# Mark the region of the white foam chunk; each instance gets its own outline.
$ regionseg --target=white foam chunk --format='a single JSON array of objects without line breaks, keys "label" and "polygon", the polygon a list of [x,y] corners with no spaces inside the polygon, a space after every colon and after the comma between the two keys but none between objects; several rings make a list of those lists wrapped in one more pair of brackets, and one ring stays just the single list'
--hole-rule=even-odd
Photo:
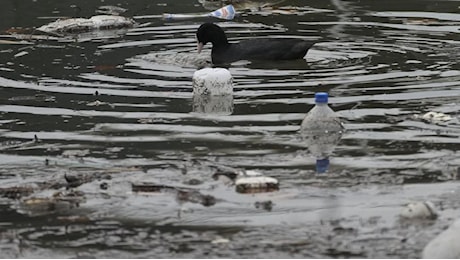
[{"label": "white foam chunk", "polygon": [[52,32],[72,32],[89,31],[97,29],[107,29],[126,28],[131,27],[136,23],[132,19],[120,16],[110,15],[98,15],[92,17],[88,19],[84,18],[76,18],[60,19],[56,21],[40,27],[36,29],[39,31],[51,33]]},{"label": "white foam chunk", "polygon": [[435,219],[437,216],[437,212],[435,207],[431,202],[427,201],[425,202],[418,202],[410,203],[401,211],[400,216],[404,218],[411,219],[418,219],[416,218],[424,219],[422,218]]},{"label": "white foam chunk", "polygon": [[193,91],[194,95],[228,95],[233,93],[233,78],[231,74],[227,69],[221,68],[205,68],[195,72],[193,76]]}]

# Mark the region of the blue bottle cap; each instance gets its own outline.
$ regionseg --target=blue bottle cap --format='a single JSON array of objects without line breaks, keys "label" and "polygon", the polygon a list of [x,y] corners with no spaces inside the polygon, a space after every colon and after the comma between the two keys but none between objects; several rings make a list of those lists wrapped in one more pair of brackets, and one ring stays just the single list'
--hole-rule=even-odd
[{"label": "blue bottle cap", "polygon": [[328,103],[328,93],[324,92],[318,92],[316,93],[315,94],[315,102],[318,103]]},{"label": "blue bottle cap", "polygon": [[327,158],[323,158],[325,159],[317,159],[316,162],[316,172],[319,173],[323,173],[327,172],[327,171],[329,167],[329,159]]}]

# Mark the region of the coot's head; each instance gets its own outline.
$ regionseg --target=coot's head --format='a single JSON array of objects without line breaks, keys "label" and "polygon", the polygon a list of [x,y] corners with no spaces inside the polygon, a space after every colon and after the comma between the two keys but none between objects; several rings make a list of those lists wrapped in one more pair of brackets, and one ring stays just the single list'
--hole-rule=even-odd
[{"label": "coot's head", "polygon": [[222,45],[227,45],[228,43],[227,38],[224,31],[223,32],[222,28],[215,24],[211,23],[203,23],[198,29],[196,33],[196,37],[198,42],[198,53],[200,53],[203,47],[206,43],[211,42],[213,45],[213,47],[218,47]]}]

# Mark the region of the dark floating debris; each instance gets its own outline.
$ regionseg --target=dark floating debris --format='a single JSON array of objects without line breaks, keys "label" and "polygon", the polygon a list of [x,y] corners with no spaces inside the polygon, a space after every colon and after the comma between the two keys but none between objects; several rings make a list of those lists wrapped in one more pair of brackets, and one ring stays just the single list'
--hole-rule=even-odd
[{"label": "dark floating debris", "polygon": [[172,186],[164,185],[149,183],[141,183],[139,184],[132,184],[132,191],[135,192],[160,192],[166,190],[174,190],[178,189]]},{"label": "dark floating debris", "polygon": [[103,190],[107,190],[108,188],[108,183],[104,182],[100,184],[100,188]]},{"label": "dark floating debris", "polygon": [[103,180],[101,179],[107,180],[111,179],[111,176],[107,173],[95,172],[97,173],[85,174],[70,174],[64,173],[64,177],[67,183],[66,188],[67,186],[67,189],[71,188],[75,188],[85,183],[87,183],[91,182],[95,180]]},{"label": "dark floating debris", "polygon": [[23,187],[17,186],[13,186],[15,187],[0,188],[0,196],[3,197],[11,199],[19,199],[19,198],[31,195],[34,191],[34,188],[27,186]]},{"label": "dark floating debris", "polygon": [[142,183],[136,184],[132,183],[132,191],[135,192],[153,193],[166,192],[171,192],[175,194],[178,201],[183,202],[197,203],[207,207],[216,204],[216,198],[210,195],[203,194],[196,190],[188,188],[181,187],[177,187],[166,185],[151,183]]},{"label": "dark floating debris", "polygon": [[273,205],[274,205],[272,201],[270,200],[266,201],[259,201],[255,202],[255,208],[259,209],[263,209],[267,211],[271,211],[273,209]]}]

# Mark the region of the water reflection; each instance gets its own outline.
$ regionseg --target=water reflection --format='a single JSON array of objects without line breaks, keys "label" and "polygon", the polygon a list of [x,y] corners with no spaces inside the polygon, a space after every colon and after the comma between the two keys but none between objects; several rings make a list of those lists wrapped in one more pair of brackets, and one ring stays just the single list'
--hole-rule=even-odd
[{"label": "water reflection", "polygon": [[324,133],[303,133],[302,136],[306,144],[311,155],[316,158],[316,169],[317,173],[323,173],[327,172],[329,168],[330,158],[335,148],[339,143],[342,137],[342,132],[331,132],[327,133],[323,132]]},{"label": "water reflection", "polygon": [[233,101],[233,95],[194,95],[193,100],[192,111],[196,113],[210,114],[223,115],[232,115],[234,106]]}]

